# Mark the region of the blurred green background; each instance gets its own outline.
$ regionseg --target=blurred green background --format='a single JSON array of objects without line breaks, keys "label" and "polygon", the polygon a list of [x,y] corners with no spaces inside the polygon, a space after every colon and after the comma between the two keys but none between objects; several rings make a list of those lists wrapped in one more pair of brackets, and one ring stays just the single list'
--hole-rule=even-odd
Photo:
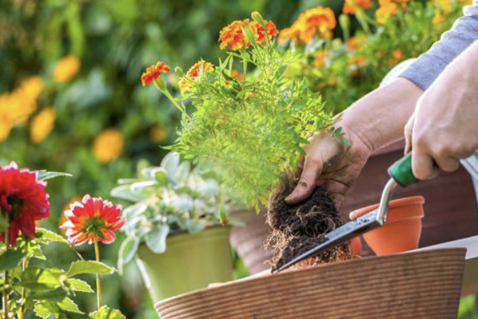
[{"label": "blurred green background", "polygon": [[[252,11],[259,11],[268,19],[273,20],[279,29],[287,27],[306,9],[320,5],[329,5],[339,14],[344,1],[332,0],[239,0],[233,1],[211,0],[1,0],[0,5],[0,63],[2,67],[0,81],[0,164],[14,160],[22,167],[73,173],[73,178],[53,180],[48,187],[52,204],[52,216],[44,224],[47,228],[57,229],[65,205],[87,193],[107,198],[117,179],[132,176],[139,160],[144,159],[157,166],[167,152],[158,146],[171,144],[175,139],[180,115],[154,87],[142,88],[139,77],[145,67],[160,60],[172,66],[181,65],[185,69],[201,58],[214,62],[220,57],[226,56],[217,45],[219,30],[232,21],[248,17]],[[132,264],[123,275],[104,276],[104,302],[113,308],[118,308],[129,318],[157,318],[137,269]],[[67,265],[75,256],[69,251],[53,245],[48,252],[50,262],[58,266]],[[475,297],[467,297],[460,306],[460,318],[478,318]],[[120,239],[115,244],[101,248],[106,263],[115,266]],[[80,308],[93,310],[94,298],[86,296],[79,300]],[[241,277],[248,274],[236,255],[236,276]],[[14,105],[18,115],[12,128],[8,127],[12,110],[10,105]],[[93,258],[92,247],[84,246],[79,249],[86,258]],[[167,80],[174,88],[177,84],[177,79],[172,73]],[[42,88],[41,96],[34,93],[39,77]],[[61,58],[74,56],[60,63]]]}]

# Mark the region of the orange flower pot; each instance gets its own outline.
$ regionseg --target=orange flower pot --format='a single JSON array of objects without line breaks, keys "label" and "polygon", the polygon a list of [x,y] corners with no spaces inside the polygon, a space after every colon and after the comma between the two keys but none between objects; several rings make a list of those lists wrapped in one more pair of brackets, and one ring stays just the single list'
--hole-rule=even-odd
[{"label": "orange flower pot", "polygon": [[353,257],[355,258],[360,257],[362,250],[362,245],[360,237],[356,237],[352,239],[350,244],[350,248],[352,252]]},{"label": "orange flower pot", "polygon": [[[389,210],[386,223],[381,227],[362,235],[365,241],[378,256],[394,254],[416,249],[418,248],[422,227],[422,219],[424,215],[423,205],[425,201],[423,196],[415,196],[392,200],[389,204]],[[376,204],[353,211],[350,215],[350,219],[356,219],[378,208],[379,204]]]}]

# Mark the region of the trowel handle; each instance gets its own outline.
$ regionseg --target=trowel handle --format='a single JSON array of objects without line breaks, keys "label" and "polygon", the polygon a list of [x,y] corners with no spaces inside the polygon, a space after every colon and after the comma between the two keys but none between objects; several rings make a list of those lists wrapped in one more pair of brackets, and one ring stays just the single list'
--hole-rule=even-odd
[{"label": "trowel handle", "polygon": [[400,186],[405,187],[411,185],[419,180],[414,176],[412,169],[412,154],[411,152],[401,159],[396,162],[391,166],[389,167],[388,172],[389,176],[393,178]]}]

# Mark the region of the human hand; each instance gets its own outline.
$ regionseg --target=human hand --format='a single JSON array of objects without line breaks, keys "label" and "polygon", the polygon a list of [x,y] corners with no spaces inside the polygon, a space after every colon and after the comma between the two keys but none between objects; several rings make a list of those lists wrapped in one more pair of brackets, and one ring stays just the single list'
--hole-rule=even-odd
[{"label": "human hand", "polygon": [[460,164],[459,160],[469,157],[478,147],[478,126],[475,121],[478,117],[478,90],[476,86],[477,76],[475,71],[470,70],[472,64],[464,63],[466,55],[449,66],[428,90],[419,98],[414,115],[410,119],[405,127],[406,147],[406,153],[413,149],[412,160],[412,167],[414,175],[421,180],[430,179],[438,175],[440,169],[446,172],[454,172]]},{"label": "human hand", "polygon": [[316,186],[322,186],[333,196],[336,207],[339,208],[344,198],[344,195],[353,182],[357,177],[365,164],[371,153],[371,149],[351,130],[343,127],[346,137],[350,141],[351,146],[347,148],[344,143],[337,138],[325,133],[319,133],[314,135],[310,140],[310,144],[304,146],[306,153],[305,157],[302,157],[298,166],[301,177],[295,189],[285,200],[289,204],[296,204],[308,198],[314,190]]}]

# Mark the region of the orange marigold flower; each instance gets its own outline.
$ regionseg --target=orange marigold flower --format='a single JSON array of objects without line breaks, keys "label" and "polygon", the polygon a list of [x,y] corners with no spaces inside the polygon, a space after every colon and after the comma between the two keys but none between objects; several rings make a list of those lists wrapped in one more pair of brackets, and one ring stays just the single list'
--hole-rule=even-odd
[{"label": "orange marigold flower", "polygon": [[316,53],[314,57],[315,57],[315,61],[314,63],[316,67],[321,67],[325,65],[326,59],[328,55],[328,52],[326,51],[320,51]]},{"label": "orange marigold flower", "polygon": [[275,36],[279,34],[276,25],[271,21],[263,20],[267,30],[265,30],[258,22],[252,21],[252,23],[249,19],[245,19],[241,21],[235,21],[221,30],[219,38],[220,43],[220,48],[224,49],[228,47],[232,50],[238,50],[249,47],[251,44],[243,33],[242,29],[246,24],[250,27],[258,44],[262,44],[265,40],[267,36],[266,31],[269,36]]},{"label": "orange marigold flower", "polygon": [[242,81],[243,77],[243,76],[238,70],[234,69],[232,69],[230,73],[230,76],[237,79],[238,81]]},{"label": "orange marigold flower", "polygon": [[394,60],[399,61],[403,60],[403,52],[399,49],[397,49],[392,52],[392,57],[393,55]]},{"label": "orange marigold flower", "polygon": [[256,42],[261,45],[266,39],[268,34],[270,36],[276,36],[280,33],[279,32],[275,24],[271,21],[264,20],[264,24],[265,24],[267,31],[267,35],[266,32],[262,26],[257,22],[253,21],[249,24],[254,34]]},{"label": "orange marigold flower", "polygon": [[331,31],[336,27],[336,21],[334,13],[330,8],[325,8],[320,7],[316,8],[310,9],[300,15],[298,19],[294,22],[292,26],[281,31],[279,35],[279,41],[282,42],[289,39],[295,43],[300,41],[306,44],[310,43],[315,36],[319,36],[327,38],[331,37],[332,33]]},{"label": "orange marigold flower", "polygon": [[363,45],[367,39],[368,38],[364,35],[359,35],[361,36],[354,36],[349,39],[346,43],[347,50],[348,49],[354,51],[359,51],[362,49]]},{"label": "orange marigold flower", "polygon": [[354,65],[363,66],[365,65],[367,61],[365,57],[361,56],[354,56],[356,57],[351,57],[349,60],[349,64]]},{"label": "orange marigold flower", "polygon": [[300,39],[306,43],[310,43],[314,36],[320,35],[320,36],[328,38],[331,37],[331,32],[336,26],[336,22],[335,15],[332,9],[319,7],[317,8],[310,9],[301,14],[299,18],[301,22],[301,30]]},{"label": "orange marigold flower", "polygon": [[229,45],[230,50],[238,50],[250,46],[250,44],[243,33],[242,28],[245,24],[245,23],[249,23],[249,19],[246,19],[242,21],[234,21],[229,25],[223,28],[220,32],[219,41],[221,42],[220,49],[225,49]]},{"label": "orange marigold flower", "polygon": [[74,202],[65,213],[67,220],[60,228],[65,229],[67,238],[73,245],[78,246],[86,242],[95,243],[95,237],[97,241],[107,244],[113,243],[115,239],[114,231],[120,229],[126,222],[125,218],[119,216],[122,209],[120,205],[114,205],[109,201],[98,198],[93,198],[89,195],[85,195],[81,202]]},{"label": "orange marigold flower", "polygon": [[151,84],[152,82],[160,77],[161,73],[166,73],[170,72],[170,67],[163,62],[159,62],[155,65],[153,65],[147,68],[145,73],[144,71],[142,75],[141,76],[141,81],[143,86],[145,86]]},{"label": "orange marigold flower", "polygon": [[179,81],[179,85],[181,92],[186,92],[189,88],[188,80],[195,80],[205,73],[210,73],[214,71],[214,67],[212,63],[207,62],[203,60],[200,60],[192,66],[183,78]]},{"label": "orange marigold flower", "polygon": [[355,14],[355,7],[358,7],[365,10],[370,8],[373,7],[373,2],[370,0],[346,0],[343,7],[343,13],[346,14]]},{"label": "orange marigold flower", "polygon": [[301,31],[299,25],[298,21],[296,21],[291,27],[283,29],[279,34],[278,39],[278,41],[282,43],[286,41],[286,40],[290,40],[295,43],[299,41]]}]

